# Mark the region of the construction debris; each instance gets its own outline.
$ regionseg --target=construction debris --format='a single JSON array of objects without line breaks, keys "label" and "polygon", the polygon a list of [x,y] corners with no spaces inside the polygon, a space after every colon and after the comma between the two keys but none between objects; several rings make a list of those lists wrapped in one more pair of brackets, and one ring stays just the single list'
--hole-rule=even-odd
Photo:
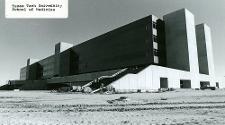
[{"label": "construction debris", "polygon": [[129,100],[128,97],[123,96],[117,99],[112,100],[108,100],[106,101],[110,104],[114,104],[120,102],[127,102]]}]

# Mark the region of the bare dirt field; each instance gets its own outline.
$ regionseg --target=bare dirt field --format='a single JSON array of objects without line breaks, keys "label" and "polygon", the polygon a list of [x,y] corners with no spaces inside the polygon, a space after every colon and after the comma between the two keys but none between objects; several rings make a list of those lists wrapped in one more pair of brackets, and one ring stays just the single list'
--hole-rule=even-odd
[{"label": "bare dirt field", "polygon": [[[95,94],[83,94],[61,93],[52,93],[49,91],[21,91],[17,92],[13,91],[0,91],[0,124],[13,125],[67,125],[74,124],[80,125],[85,124],[106,125],[128,124],[137,125],[153,124],[159,125],[163,124],[180,125],[196,125],[200,124],[223,125],[225,124],[225,90],[183,90],[179,89],[179,90],[161,93],[146,93],[124,94],[105,95]],[[118,100],[121,97],[127,97],[127,99]]]}]

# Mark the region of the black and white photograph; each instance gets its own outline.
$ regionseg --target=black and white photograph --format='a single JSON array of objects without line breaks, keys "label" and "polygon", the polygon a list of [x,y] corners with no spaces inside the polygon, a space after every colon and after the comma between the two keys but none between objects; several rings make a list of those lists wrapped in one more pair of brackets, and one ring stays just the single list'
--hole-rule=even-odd
[{"label": "black and white photograph", "polygon": [[225,0],[0,0],[0,125],[225,125],[225,34]]}]

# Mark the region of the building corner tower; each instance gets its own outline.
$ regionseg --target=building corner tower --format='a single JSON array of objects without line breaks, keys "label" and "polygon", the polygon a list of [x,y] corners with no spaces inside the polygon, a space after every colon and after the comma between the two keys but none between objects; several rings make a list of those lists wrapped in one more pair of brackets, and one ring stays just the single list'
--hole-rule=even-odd
[{"label": "building corner tower", "polygon": [[193,81],[192,87],[196,88],[199,87],[199,82],[198,77],[199,71],[197,47],[196,38],[195,24],[195,20],[194,16],[191,12],[186,9],[182,9],[177,11],[176,11],[163,16],[163,18],[165,22],[165,29],[166,35],[165,33],[166,39],[166,44],[167,50],[166,48],[167,54],[167,66],[170,68],[187,71],[190,71],[193,76],[191,81]]},{"label": "building corner tower", "polygon": [[[200,24],[196,26],[196,31],[197,45],[198,51],[199,69],[199,73],[202,74],[209,75],[211,79],[210,81],[214,83],[215,75],[214,63],[213,58],[212,40],[211,35],[211,31],[209,26],[205,24]],[[210,84],[213,85],[215,84]]]}]

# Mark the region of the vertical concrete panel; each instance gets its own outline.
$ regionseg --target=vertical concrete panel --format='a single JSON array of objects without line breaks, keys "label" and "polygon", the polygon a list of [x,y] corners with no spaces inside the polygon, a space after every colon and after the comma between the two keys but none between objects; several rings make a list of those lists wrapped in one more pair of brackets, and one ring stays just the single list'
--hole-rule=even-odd
[{"label": "vertical concrete panel", "polygon": [[194,15],[192,13],[185,9],[186,25],[187,40],[188,44],[189,58],[190,67],[190,71],[195,74],[199,74],[198,56],[197,50],[196,33],[195,26],[195,22]]},{"label": "vertical concrete panel", "polygon": [[216,80],[214,81],[218,82],[220,88],[225,88],[225,78],[223,77],[216,77]]},{"label": "vertical concrete panel", "polygon": [[128,74],[123,77],[117,80],[110,84],[116,89],[119,90],[127,90],[135,88],[135,84],[134,86],[135,82],[137,85],[137,82],[135,81],[137,81],[134,75],[132,74]]},{"label": "vertical concrete panel", "polygon": [[73,45],[73,44],[68,43],[60,42],[60,52],[62,52],[74,46]]},{"label": "vertical concrete panel", "polygon": [[171,88],[180,88],[176,85],[178,85],[177,79],[180,79],[178,72],[177,72],[172,69],[166,69],[168,73],[167,72],[168,76],[168,87]]},{"label": "vertical concrete panel", "polygon": [[129,90],[130,88],[131,90],[131,86],[130,86],[132,81],[132,77],[129,75],[127,75],[127,79],[128,80],[124,81],[123,86],[124,84],[123,89]]},{"label": "vertical concrete panel", "polygon": [[123,89],[129,88],[129,84],[130,80],[129,79],[129,75],[128,75],[123,79],[121,81],[120,88]]},{"label": "vertical concrete panel", "polygon": [[26,73],[26,80],[30,80],[32,76],[32,74],[35,74],[35,72],[31,72],[30,69],[31,71],[31,65],[39,61],[37,60],[39,59],[34,59],[28,58],[30,59],[27,59]]},{"label": "vertical concrete panel", "polygon": [[130,81],[129,85],[129,89],[134,89],[135,87],[136,81],[137,81],[134,75],[133,75],[131,80]]},{"label": "vertical concrete panel", "polygon": [[207,56],[208,56],[207,52],[206,43],[206,36],[205,31],[204,24],[199,24],[201,25],[197,25],[196,28],[196,32],[197,44],[198,52],[199,68],[199,73],[204,74],[205,74],[209,75],[208,60]]},{"label": "vertical concrete panel", "polygon": [[144,72],[140,72],[138,75],[138,79],[137,77],[138,81],[138,84],[137,82],[138,88],[143,89],[147,88],[146,87],[146,72],[147,74],[146,69]]},{"label": "vertical concrete panel", "polygon": [[172,85],[171,88],[179,88],[180,86],[179,82],[181,78],[179,75],[179,73],[173,70],[172,71],[170,74],[170,79],[172,79],[172,82],[168,85]]},{"label": "vertical concrete panel", "polygon": [[212,38],[211,31],[210,27],[205,24],[204,26],[205,32],[206,45],[207,55],[208,62],[209,72],[209,76],[211,79],[211,84],[212,86],[216,86],[215,75],[214,59],[213,54]]},{"label": "vertical concrete panel", "polygon": [[130,74],[131,78],[132,78],[131,81],[131,89],[134,90],[138,88],[136,87],[138,83],[137,75],[135,74]]},{"label": "vertical concrete panel", "polygon": [[[210,82],[210,85],[215,86],[215,75],[214,66],[213,55],[212,44],[211,31],[209,27],[205,24],[200,24],[196,26],[197,39],[198,47],[199,65],[199,72],[203,74],[208,74],[206,75],[201,75],[200,80],[201,81],[206,81],[206,80]],[[210,76],[207,76],[208,75]],[[203,76],[205,77],[202,77]]]},{"label": "vertical concrete panel", "polygon": [[204,25],[205,33],[206,46],[207,52],[208,61],[209,71],[209,75],[212,75],[214,78],[215,73],[214,64],[213,51],[212,47],[213,49],[212,44],[211,31],[209,27],[206,25]]},{"label": "vertical concrete panel", "polygon": [[187,32],[188,46],[189,54],[190,70],[191,75],[189,79],[190,81],[191,79],[191,84],[192,88],[200,88],[198,87],[200,83],[199,82],[199,68],[198,57],[197,46],[196,37],[195,22],[194,15],[192,13],[185,9],[186,22]]},{"label": "vertical concrete panel", "polygon": [[[168,14],[164,16],[165,24],[166,36],[167,56],[167,63],[169,68],[171,68],[190,71],[192,77],[184,76],[188,73],[181,73],[179,77],[180,78],[185,78],[190,80],[194,80],[192,82],[193,86],[197,86],[199,80],[198,79],[199,70],[198,57],[197,47],[196,38],[195,24],[194,15],[186,9],[182,9],[169,14]],[[174,81],[175,84],[178,81]],[[172,85],[177,87],[177,83],[176,85]]]},{"label": "vertical concrete panel", "polygon": [[60,74],[60,43],[59,43],[55,45],[55,53],[54,58],[55,56],[54,69],[54,75],[57,76]]},{"label": "vertical concrete panel", "polygon": [[119,80],[115,81],[115,82],[111,84],[114,88],[119,89],[120,88],[121,80]]},{"label": "vertical concrete panel", "polygon": [[165,33],[166,41],[166,45],[167,61],[167,65],[169,68],[173,68],[183,70],[190,71],[189,58],[188,42],[187,33],[186,15],[185,17],[186,11],[187,10],[183,9],[168,14],[164,16],[163,17],[163,18],[165,22],[165,29],[166,35]]},{"label": "vertical concrete panel", "polygon": [[53,54],[52,56],[51,56],[40,61],[39,62],[43,68],[43,79],[45,79],[52,78],[54,75],[54,70],[55,66],[54,68],[55,62],[55,58]]},{"label": "vertical concrete panel", "polygon": [[152,71],[149,66],[146,71],[147,71],[146,80],[146,89],[151,90],[152,88],[152,78],[153,80],[152,75]]},{"label": "vertical concrete panel", "polygon": [[167,57],[167,64],[169,68],[173,68],[183,70],[190,71],[194,73],[198,72],[198,64],[197,47],[196,40],[195,27],[195,23],[193,14],[191,13],[186,9],[183,9],[176,11],[166,15],[163,17],[165,22],[166,37]]},{"label": "vertical concrete panel", "polygon": [[24,67],[20,69],[20,80],[26,80],[27,71],[27,67]]},{"label": "vertical concrete panel", "polygon": [[154,66],[152,68],[152,80],[153,84],[152,89],[156,89],[160,88],[160,80],[159,73],[157,71],[161,70]]},{"label": "vertical concrete panel", "polygon": [[57,76],[60,74],[60,53],[72,47],[74,45],[72,44],[67,43],[59,42],[61,43],[57,43],[55,46],[55,55],[53,56],[55,56],[54,71],[54,75]]}]

